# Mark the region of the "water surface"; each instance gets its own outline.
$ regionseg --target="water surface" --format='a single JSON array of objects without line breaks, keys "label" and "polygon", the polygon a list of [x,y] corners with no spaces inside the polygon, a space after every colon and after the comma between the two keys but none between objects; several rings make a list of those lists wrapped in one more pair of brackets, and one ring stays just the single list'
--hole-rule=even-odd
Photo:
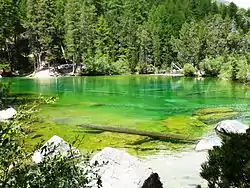
[{"label": "water surface", "polygon": [[[208,78],[203,80],[199,80],[191,78],[175,78],[160,76],[113,76],[109,77],[66,77],[46,79],[27,79],[23,78],[17,79],[12,79],[12,92],[40,94],[44,95],[59,96],[55,104],[46,105],[41,108],[40,115],[44,120],[59,125],[63,124],[73,126],[79,124],[90,123],[102,125],[109,125],[153,131],[168,132],[187,134],[189,132],[174,131],[164,124],[165,121],[174,117],[191,117],[193,112],[197,109],[203,108],[226,107],[230,108],[236,111],[243,111],[247,114],[250,103],[250,92],[248,87],[242,84]],[[62,130],[66,128],[63,125],[61,131],[66,135],[68,134]],[[172,121],[182,121],[177,118]],[[46,135],[46,130],[42,132]]]}]

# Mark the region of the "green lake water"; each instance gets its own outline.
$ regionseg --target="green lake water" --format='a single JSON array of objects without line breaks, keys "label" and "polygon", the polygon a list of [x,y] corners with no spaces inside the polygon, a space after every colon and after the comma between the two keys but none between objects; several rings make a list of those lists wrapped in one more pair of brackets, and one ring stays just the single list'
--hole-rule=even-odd
[{"label": "green lake water", "polygon": [[197,109],[224,108],[229,108],[238,113],[236,117],[245,122],[248,122],[248,118],[250,103],[250,88],[242,84],[235,83],[208,78],[203,80],[199,80],[191,78],[175,78],[160,76],[112,76],[110,77],[67,77],[47,79],[11,79],[13,92],[58,96],[56,103],[42,106],[38,115],[45,121],[42,123],[38,123],[31,126],[39,136],[34,136],[34,140],[41,138],[46,139],[55,134],[60,136],[67,140],[72,140],[78,135],[83,136],[80,148],[96,150],[106,146],[121,147],[136,149],[155,149],[165,147],[171,145],[171,148],[177,146],[171,143],[148,140],[143,137],[103,132],[104,133],[94,134],[87,133],[75,125],[88,123],[92,124],[117,126],[142,130],[154,131],[178,134],[193,137],[197,137],[201,135],[211,128],[211,125],[205,125],[192,115]]}]

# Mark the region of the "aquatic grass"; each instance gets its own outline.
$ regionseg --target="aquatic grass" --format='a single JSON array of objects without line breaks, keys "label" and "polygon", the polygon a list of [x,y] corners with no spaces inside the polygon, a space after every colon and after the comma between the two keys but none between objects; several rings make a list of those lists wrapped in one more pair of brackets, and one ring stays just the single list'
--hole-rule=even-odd
[{"label": "aquatic grass", "polygon": [[[215,123],[223,118],[233,118],[238,117],[243,118],[248,115],[250,102],[250,95],[247,88],[241,84],[229,82],[222,82],[215,79],[205,79],[201,81],[190,78],[172,78],[160,76],[150,76],[146,75],[138,76],[131,76],[93,77],[65,77],[41,81],[33,79],[13,79],[13,92],[30,93],[46,95],[58,96],[58,100],[53,104],[47,104],[40,106],[38,115],[42,122],[35,122],[29,125],[32,130],[28,139],[31,146],[42,140],[46,141],[52,136],[56,134],[68,141],[73,141],[79,134],[83,139],[79,146],[82,150],[89,150],[98,151],[104,147],[109,146],[120,148],[125,148],[133,153],[148,153],[181,148],[188,146],[178,143],[174,143],[169,141],[151,140],[145,137],[123,134],[86,130],[76,126],[80,124],[93,124],[126,128],[175,134],[196,138],[201,136],[205,133],[213,128]],[[203,112],[196,111],[203,108]],[[221,107],[220,111],[217,107]]]},{"label": "aquatic grass", "polygon": [[199,120],[203,122],[208,124],[212,124],[222,120],[235,118],[236,117],[239,115],[239,112],[234,111],[232,108],[224,107],[219,107],[215,108],[205,108],[196,110],[193,112],[193,116],[197,117]]},{"label": "aquatic grass", "polygon": [[167,127],[169,133],[177,134],[193,138],[200,137],[204,133],[207,128],[206,124],[205,124],[201,121],[199,121],[196,117],[180,116],[172,116],[174,117],[170,117],[163,121],[163,125]]}]

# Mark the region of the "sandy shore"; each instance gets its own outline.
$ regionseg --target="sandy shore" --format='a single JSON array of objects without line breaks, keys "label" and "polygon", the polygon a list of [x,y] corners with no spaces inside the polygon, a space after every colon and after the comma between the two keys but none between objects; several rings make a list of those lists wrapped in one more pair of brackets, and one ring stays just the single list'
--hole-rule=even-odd
[{"label": "sandy shore", "polygon": [[27,76],[27,77],[34,78],[40,78],[38,79],[43,78],[52,78],[58,76],[58,74],[52,72],[48,69],[44,70],[40,70],[42,71],[35,72]]},{"label": "sandy shore", "polygon": [[199,184],[206,187],[206,181],[200,177],[199,172],[200,174],[201,164],[206,160],[207,156],[207,152],[196,152],[192,150],[188,150],[178,153],[164,154],[160,154],[153,156],[149,156],[145,159],[147,164],[156,172],[158,173],[165,188],[195,188]]}]

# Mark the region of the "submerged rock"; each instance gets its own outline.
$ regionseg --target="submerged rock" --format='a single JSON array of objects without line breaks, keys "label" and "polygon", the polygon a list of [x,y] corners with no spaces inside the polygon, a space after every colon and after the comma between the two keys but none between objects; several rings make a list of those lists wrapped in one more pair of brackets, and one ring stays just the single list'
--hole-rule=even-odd
[{"label": "submerged rock", "polygon": [[220,137],[219,137],[215,134],[211,135],[210,135],[206,137],[199,141],[195,148],[195,151],[199,151],[197,152],[201,151],[212,150],[214,146],[219,146],[219,148],[222,144],[222,141]]},{"label": "submerged rock", "polygon": [[236,120],[225,120],[223,121],[222,121],[218,123],[217,124],[215,128],[215,131],[220,134],[231,133],[237,134],[246,133],[246,131],[249,127],[249,126],[242,123]]},{"label": "submerged rock", "polygon": [[14,117],[17,113],[17,111],[13,108],[11,107],[4,110],[1,110],[0,113],[0,121],[2,121],[10,119]]},{"label": "submerged rock", "polygon": [[37,164],[42,162],[43,161],[45,157],[53,157],[56,155],[60,155],[64,157],[72,158],[73,157],[77,157],[81,156],[80,151],[77,149],[73,147],[68,143],[58,136],[55,135],[46,142],[41,148],[34,152],[33,156],[32,157],[32,161]]},{"label": "submerged rock", "polygon": [[[94,155],[89,164],[100,164],[95,168],[97,168],[96,172],[101,178],[103,188],[140,188],[143,186],[146,188],[146,184],[152,184],[159,185],[159,178],[156,178],[156,173],[153,173],[152,169],[147,166],[143,161],[137,158],[130,155],[126,152],[121,150],[110,148],[104,148],[103,150]],[[157,176],[158,177],[158,173]]]}]

